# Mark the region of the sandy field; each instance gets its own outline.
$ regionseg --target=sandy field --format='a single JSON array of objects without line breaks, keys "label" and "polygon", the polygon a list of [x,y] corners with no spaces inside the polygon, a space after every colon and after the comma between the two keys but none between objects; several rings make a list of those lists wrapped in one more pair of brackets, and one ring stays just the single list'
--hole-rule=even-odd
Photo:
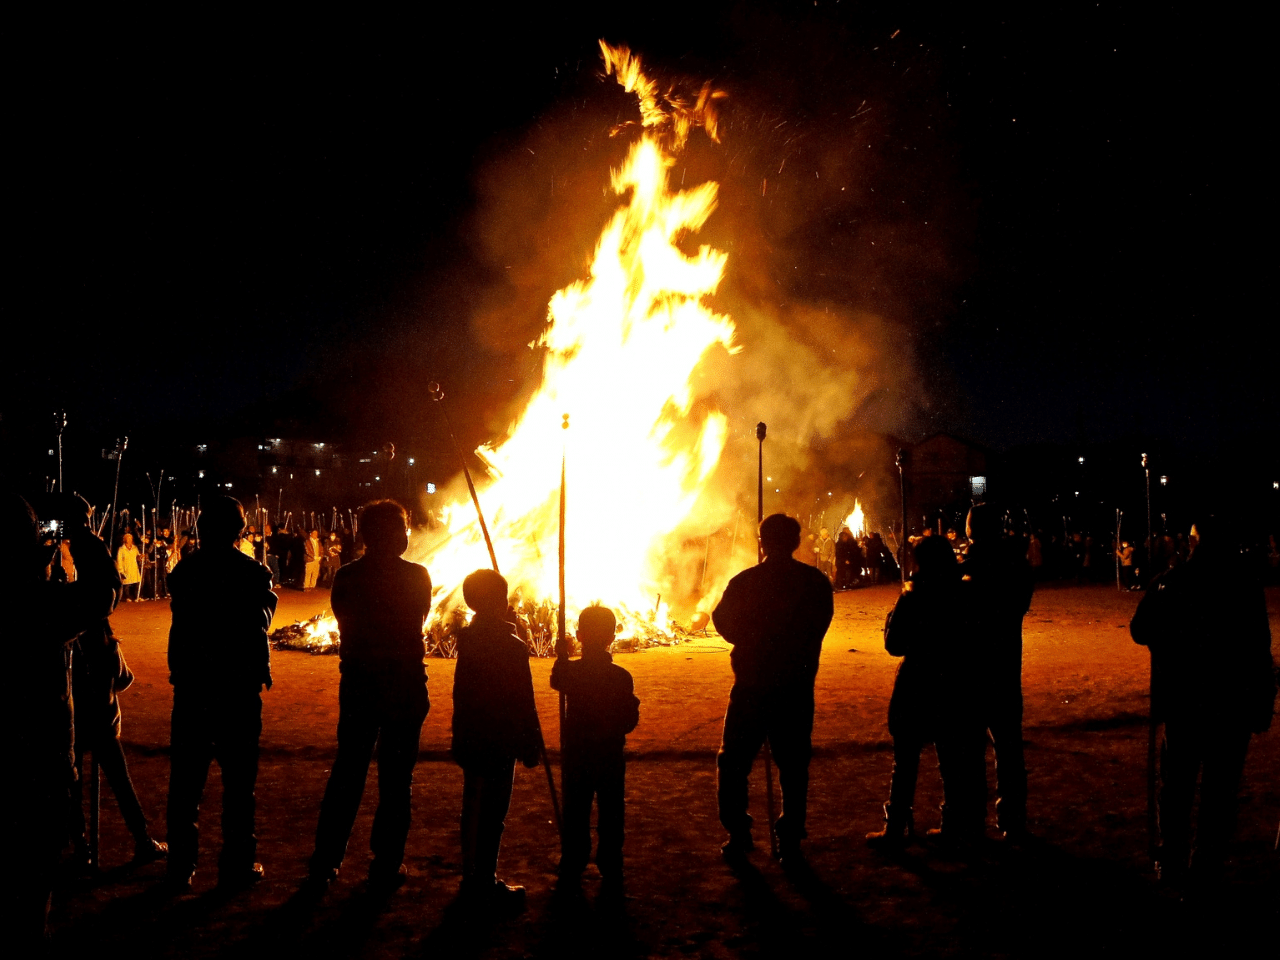
[{"label": "sandy field", "polygon": [[[517,919],[470,921],[452,906],[459,881],[460,770],[447,757],[453,661],[429,661],[432,708],[423,731],[406,861],[411,877],[396,893],[376,897],[364,889],[376,778],[372,774],[341,877],[318,903],[299,892],[336,743],[338,658],[279,651],[273,655],[274,688],[266,694],[258,798],[259,854],[267,879],[250,891],[227,898],[215,891],[221,785],[215,768],[205,795],[202,866],[191,894],[173,899],[162,890],[163,864],[129,867],[131,845],[109,790],[103,786],[102,877],[65,888],[55,902],[56,953],[180,957],[281,955],[370,957],[687,956],[800,956],[830,949],[865,956],[1125,955],[1202,946],[1218,952],[1271,941],[1280,920],[1280,860],[1273,850],[1280,813],[1280,724],[1252,741],[1244,780],[1238,837],[1220,897],[1184,903],[1155,888],[1146,856],[1147,653],[1132,642],[1126,629],[1138,598],[1111,588],[1049,584],[1038,589],[1025,622],[1024,693],[1032,845],[1017,851],[994,839],[970,861],[953,860],[922,842],[895,859],[868,850],[863,835],[879,826],[893,759],[885,718],[897,661],[883,650],[881,625],[898,592],[896,585],[839,593],[819,672],[809,815],[811,873],[789,877],[768,857],[761,766],[751,782],[758,846],[751,869],[735,875],[720,861],[714,759],[731,678],[727,644],[714,637],[615,658],[634,675],[642,722],[628,741],[627,900],[620,908],[596,903],[596,874],[589,872],[584,902],[551,897],[558,849],[543,770],[519,770],[500,865],[504,880],[528,886],[528,910]],[[163,837],[171,696],[164,663],[169,611],[164,601],[122,605],[112,619],[137,682],[123,695],[124,739],[133,777],[157,837]],[[925,757],[915,811],[918,831],[936,825],[940,786],[931,751]],[[556,702],[548,683],[551,661],[532,661],[540,713],[555,762]],[[327,593],[283,591],[276,626],[309,616],[327,606]],[[1280,589],[1267,594],[1273,636],[1280,635]]]}]

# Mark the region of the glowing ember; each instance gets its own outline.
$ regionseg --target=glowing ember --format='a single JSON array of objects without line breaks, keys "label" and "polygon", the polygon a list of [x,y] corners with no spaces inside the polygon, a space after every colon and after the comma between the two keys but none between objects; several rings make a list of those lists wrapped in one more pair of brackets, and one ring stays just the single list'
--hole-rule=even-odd
[{"label": "glowing ember", "polygon": [[841,526],[847,527],[855,538],[860,538],[867,535],[866,523],[864,513],[859,500],[855,499],[855,503],[854,508],[850,515],[842,521]]},{"label": "glowing ember", "polygon": [[[571,623],[580,608],[598,600],[614,608],[623,624],[621,636],[673,632],[663,593],[671,594],[669,558],[689,535],[706,535],[716,520],[698,516],[700,496],[726,445],[727,419],[718,411],[693,413],[690,380],[702,359],[714,348],[735,352],[733,322],[705,306],[724,274],[726,255],[705,245],[688,257],[676,243],[702,226],[716,207],[717,184],[710,182],[685,190],[670,191],[667,180],[676,152],[696,125],[715,137],[714,92],[707,86],[693,103],[657,89],[628,50],[601,45],[606,69],[640,99],[644,133],[612,176],[612,188],[622,200],[600,237],[588,277],[561,290],[549,301],[549,325],[533,347],[544,349],[541,385],[502,442],[478,450],[492,480],[479,491],[503,574],[526,602],[557,596],[558,489],[562,448],[568,457],[567,584]],[[439,591],[453,592],[468,573],[489,563],[472,506],[463,492],[441,513],[447,532],[416,536],[410,556],[428,566]],[[435,616],[448,616],[459,600],[437,602]],[[560,428],[565,413],[570,415],[569,431]]]}]

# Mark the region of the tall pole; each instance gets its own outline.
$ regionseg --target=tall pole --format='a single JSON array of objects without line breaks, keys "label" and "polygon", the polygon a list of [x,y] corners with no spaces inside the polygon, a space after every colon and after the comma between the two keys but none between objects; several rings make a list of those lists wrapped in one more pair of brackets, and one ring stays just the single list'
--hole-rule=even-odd
[{"label": "tall pole", "polygon": [[454,434],[446,411],[442,404],[444,393],[439,383],[434,381],[428,384],[429,397],[435,402],[441,404],[440,408],[453,446],[462,466],[468,489],[476,509],[480,527],[490,556],[492,566],[495,572],[500,572],[494,549],[480,505],[475,487],[464,457]]},{"label": "tall pole", "polygon": [[62,439],[63,434],[67,421],[65,410],[58,410],[54,416],[57,433],[58,477],[58,490],[59,494],[63,493],[63,462]]},{"label": "tall pole", "polygon": [[907,530],[907,504],[905,478],[905,468],[907,464],[909,454],[905,447],[898,451],[895,461],[900,473],[901,509],[901,533],[899,543],[900,581],[905,583],[907,574],[906,568],[907,564],[908,535]]},{"label": "tall pole", "polygon": [[[778,846],[775,825],[775,806],[771,751],[771,744],[767,736],[764,745],[764,761],[766,781],[766,801],[771,857],[778,858]],[[758,422],[756,429],[758,445],[758,563],[762,563],[765,558],[762,539],[759,535],[759,527],[763,521],[763,443],[768,429],[764,422]]]},{"label": "tall pole", "polygon": [[112,518],[108,543],[108,550],[114,550],[114,536],[117,513],[116,506],[118,499],[118,492],[123,452],[127,448],[128,438],[124,437],[118,440],[115,452],[117,461],[117,467],[112,505]]},{"label": "tall pole", "polygon": [[[1153,534],[1151,508],[1151,491],[1149,461],[1147,453],[1142,453],[1141,460],[1145,476],[1146,500],[1146,547],[1143,563],[1149,567],[1153,550]],[[1148,579],[1144,574],[1143,580]]]},{"label": "tall pole", "polygon": [[[765,422],[759,422],[756,428],[756,434],[758,442],[758,501],[757,522],[758,526],[763,520],[763,442],[766,436],[767,428]],[[758,562],[762,562],[764,558],[763,547],[758,534]]]},{"label": "tall pole", "polygon": [[[1154,713],[1154,656],[1153,654],[1151,683],[1149,687],[1149,711],[1147,765],[1148,769],[1147,786],[1148,814],[1147,820],[1148,832],[1149,854],[1153,862],[1158,855],[1159,843],[1159,822],[1158,811],[1159,773],[1157,743],[1159,738],[1158,723]],[[1151,554],[1150,472],[1148,456],[1144,451],[1141,455],[1141,462],[1145,475],[1147,520],[1147,558]]]}]

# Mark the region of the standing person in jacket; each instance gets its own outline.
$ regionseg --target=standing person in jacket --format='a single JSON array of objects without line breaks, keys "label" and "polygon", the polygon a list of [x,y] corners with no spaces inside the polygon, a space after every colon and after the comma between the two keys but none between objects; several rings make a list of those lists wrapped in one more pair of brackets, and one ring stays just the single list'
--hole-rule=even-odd
[{"label": "standing person in jacket", "polygon": [[139,597],[139,590],[141,582],[141,571],[140,554],[134,543],[134,539],[132,533],[125,533],[116,556],[116,568],[120,576],[123,587],[122,596],[124,600],[129,602],[136,601]]},{"label": "standing person in jacket", "polygon": [[[1270,728],[1276,695],[1276,675],[1265,599],[1258,572],[1248,568],[1216,516],[1202,514],[1190,531],[1193,546],[1189,559],[1160,576],[1139,604],[1130,626],[1133,639],[1151,650],[1151,720],[1165,724],[1160,763],[1158,874],[1162,882],[1178,885],[1185,880],[1214,881],[1221,871],[1236,826],[1237,797],[1251,735]],[[1200,797],[1193,852],[1191,841],[1191,817],[1198,775]]]},{"label": "standing person in jacket", "polygon": [[268,630],[277,604],[268,569],[235,548],[246,521],[240,502],[224,495],[206,506],[199,520],[201,548],[179,563],[169,577],[172,618],[168,651],[170,681],[174,689],[171,729],[171,767],[167,817],[170,885],[179,890],[190,889],[197,862],[199,809],[210,763],[217,759],[223,780],[222,849],[219,861],[219,886],[230,890],[256,883],[263,875],[263,867],[256,862],[255,795],[261,726],[261,689],[272,687]]},{"label": "standing person in jacket", "polygon": [[815,542],[814,551],[816,559],[816,566],[827,576],[829,580],[834,581],[835,575],[836,544],[831,537],[827,528],[821,528],[818,538]]},{"label": "standing person in jacket", "polygon": [[[73,695],[75,703],[75,768],[82,771],[84,754],[91,754],[99,764],[114,795],[123,820],[134,841],[134,863],[147,863],[165,857],[167,845],[150,837],[148,822],[130,776],[120,738],[122,715],[118,695],[131,685],[134,679],[107,618],[77,637],[73,655]],[[76,859],[82,867],[96,869],[85,835],[83,780],[78,778],[72,793],[70,827]]]},{"label": "standing person in jacket", "polygon": [[748,801],[748,778],[756,756],[767,740],[778,766],[785,810],[775,825],[783,862],[800,860],[800,842],[807,834],[805,826],[814,704],[813,691],[822,642],[833,615],[833,593],[830,581],[819,570],[791,558],[800,542],[801,530],[797,520],[775,513],[759,525],[764,562],[733,577],[713,613],[714,626],[733,647],[730,657],[734,675],[717,762],[717,797],[721,823],[730,834],[721,851],[731,863],[743,861],[753,847]]},{"label": "standing person in jacket", "polygon": [[306,541],[304,547],[305,560],[304,589],[313,589],[317,586],[324,554],[324,549],[317,530],[312,529]]},{"label": "standing person in jacket", "polygon": [[1025,540],[1004,536],[1002,514],[991,504],[974,504],[967,518],[967,534],[970,541],[963,566],[964,580],[969,583],[973,615],[974,642],[981,658],[985,723],[995,750],[998,791],[997,810],[998,826],[1007,839],[1017,842],[1025,838],[1027,831],[1027,781],[1022,732],[1022,620],[1030,605],[1034,582],[1025,554]]},{"label": "standing person in jacket", "polygon": [[889,706],[888,724],[895,750],[889,800],[884,806],[886,822],[883,830],[866,835],[869,846],[887,850],[899,850],[914,827],[912,811],[921,751],[927,743],[934,742],[944,785],[943,824],[935,833],[950,843],[972,844],[981,838],[985,816],[985,740],[981,712],[974,689],[977,684],[968,632],[967,592],[953,548],[944,538],[924,538],[913,550],[918,571],[907,583],[884,627],[886,651],[904,659],[898,670]]},{"label": "standing person in jacket", "polygon": [[485,569],[470,574],[463,582],[463,597],[476,615],[459,633],[453,691],[452,756],[465,773],[461,825],[464,899],[477,908],[524,909],[525,888],[509,885],[497,878],[496,867],[513,784],[514,768],[518,759],[527,767],[537,767],[540,750],[540,729],[534,698],[528,648],[508,620],[508,584],[497,572]]},{"label": "standing person in jacket", "polygon": [[65,546],[77,572],[73,583],[61,576],[59,546],[38,534],[37,518],[26,501],[14,492],[0,495],[0,575],[21,600],[7,609],[7,669],[14,680],[7,704],[13,717],[20,719],[7,730],[2,830],[12,866],[6,904],[6,932],[13,957],[44,955],[48,908],[60,857],[67,838],[66,810],[75,775],[72,760],[74,730],[71,689],[71,645],[78,635],[104,620],[113,608],[118,582],[108,548],[83,523],[69,524]]},{"label": "standing person in jacket", "polygon": [[401,504],[385,499],[364,507],[362,527],[367,553],[335,574],[331,603],[340,631],[338,750],[321,807],[315,849],[310,865],[311,879],[327,883],[338,875],[359,806],[375,744],[377,752],[379,800],[370,840],[374,858],[369,869],[370,885],[397,886],[405,874],[403,856],[411,818],[411,788],[423,723],[429,710],[423,629],[431,606],[432,584],[425,567],[400,558],[408,546],[408,519]]},{"label": "standing person in jacket", "polygon": [[559,869],[560,882],[576,887],[591,856],[590,820],[593,798],[599,802],[597,864],[603,879],[602,893],[621,893],[625,808],[625,737],[639,722],[639,701],[634,695],[630,672],[613,662],[609,650],[617,628],[614,612],[600,605],[585,608],[579,617],[577,638],[583,652],[579,660],[556,660],[550,679],[551,686],[566,696],[562,778],[564,801],[562,853]]}]

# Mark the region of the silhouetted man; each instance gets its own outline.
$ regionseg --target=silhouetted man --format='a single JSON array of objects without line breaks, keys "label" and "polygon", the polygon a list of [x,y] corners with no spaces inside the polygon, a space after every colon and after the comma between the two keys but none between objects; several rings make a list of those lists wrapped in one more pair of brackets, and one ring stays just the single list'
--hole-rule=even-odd
[{"label": "silhouetted man", "polygon": [[1027,779],[1022,736],[1022,620],[1030,605],[1034,582],[1025,554],[1025,540],[1004,536],[1002,515],[991,504],[976,504],[969,512],[966,531],[970,541],[963,566],[964,579],[971,584],[974,635],[982,665],[985,723],[995,750],[998,787],[997,814],[999,828],[1009,840],[1022,840],[1026,834]]},{"label": "silhouetted man", "polygon": [[12,681],[8,689],[3,825],[11,884],[6,900],[6,933],[13,956],[40,956],[49,902],[59,858],[67,837],[66,812],[74,771],[72,763],[73,723],[70,676],[72,640],[111,613],[118,581],[110,555],[103,543],[82,527],[69,533],[68,547],[78,574],[73,584],[53,576],[60,560],[56,546],[38,534],[36,517],[25,500],[14,493],[0,495],[0,575],[19,601],[6,610],[6,668]]},{"label": "silhouetted man", "polygon": [[255,794],[261,726],[261,688],[271,686],[269,641],[267,635],[277,601],[267,569],[235,548],[245,523],[242,505],[232,497],[219,497],[205,507],[199,521],[201,548],[180,562],[169,577],[172,617],[167,660],[174,693],[171,733],[171,767],[168,811],[169,883],[179,889],[189,889],[197,862],[199,809],[210,763],[217,759],[223,780],[222,849],[219,861],[219,886],[233,889],[257,882],[264,871],[256,861]]},{"label": "silhouetted man", "polygon": [[[1151,708],[1153,721],[1165,723],[1160,766],[1158,873],[1162,882],[1177,884],[1191,872],[1200,881],[1213,880],[1220,871],[1236,826],[1237,794],[1251,734],[1270,728],[1276,694],[1275,675],[1265,598],[1257,571],[1250,570],[1213,516],[1202,516],[1190,530],[1194,546],[1188,561],[1170,570],[1157,579],[1139,605],[1129,629],[1135,641],[1151,649]],[[1197,774],[1200,780],[1200,799],[1193,860],[1190,829]]]},{"label": "silhouetted man", "polygon": [[800,523],[780,513],[766,518],[759,527],[765,561],[733,577],[712,616],[716,628],[734,647],[730,657],[735,679],[725,717],[723,738],[717,761],[717,790],[720,820],[731,836],[721,849],[729,861],[741,861],[753,847],[748,801],[748,778],[756,756],[767,739],[777,763],[785,808],[775,827],[784,862],[799,857],[799,841],[804,838],[814,702],[813,693],[822,642],[833,615],[832,583],[816,568],[791,558],[801,539]]},{"label": "silhouetted man", "polygon": [[394,886],[403,875],[403,857],[411,816],[411,785],[419,748],[420,732],[429,708],[422,628],[430,610],[432,585],[425,567],[400,559],[408,545],[407,515],[399,503],[385,499],[366,506],[362,515],[362,530],[367,548],[364,556],[336,572],[331,602],[340,630],[340,665],[338,751],[323,799],[310,873],[313,881],[328,882],[337,876],[358,810],[375,744],[377,749],[379,799],[370,841],[374,857],[369,873],[370,884]]}]

